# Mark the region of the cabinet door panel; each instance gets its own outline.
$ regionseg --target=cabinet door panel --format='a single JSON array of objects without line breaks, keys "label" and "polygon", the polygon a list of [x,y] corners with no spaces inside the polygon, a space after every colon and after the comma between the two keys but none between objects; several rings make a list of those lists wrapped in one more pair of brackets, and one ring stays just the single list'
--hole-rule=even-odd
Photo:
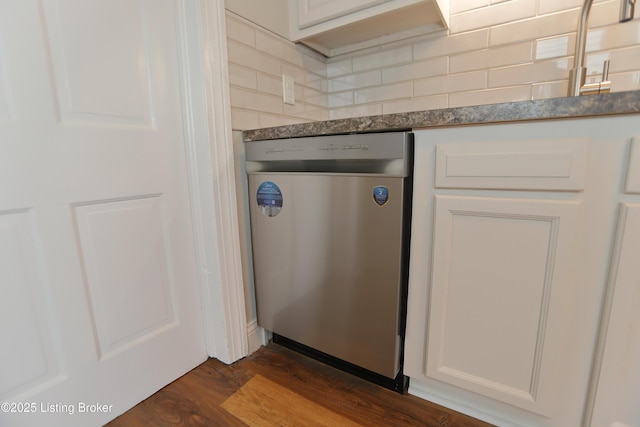
[{"label": "cabinet door panel", "polygon": [[[555,393],[562,389],[561,371],[555,368],[563,366],[562,309],[571,286],[577,217],[580,202],[559,200],[510,199],[454,196],[436,196],[432,280],[426,372],[428,376],[546,416],[551,416]],[[546,328],[547,324],[561,325],[557,328]]]},{"label": "cabinet door panel", "polygon": [[389,1],[390,0],[349,0],[345,1],[327,0],[298,0],[298,22],[299,28],[306,28],[312,25],[327,21],[334,18],[342,16]]}]

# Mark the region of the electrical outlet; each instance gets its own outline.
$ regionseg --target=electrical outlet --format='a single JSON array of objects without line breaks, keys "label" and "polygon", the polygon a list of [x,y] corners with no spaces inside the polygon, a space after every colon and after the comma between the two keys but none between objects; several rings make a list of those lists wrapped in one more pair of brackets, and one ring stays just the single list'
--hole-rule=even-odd
[{"label": "electrical outlet", "polygon": [[294,81],[293,77],[285,74],[282,75],[283,89],[283,103],[291,105],[295,105],[295,96]]}]

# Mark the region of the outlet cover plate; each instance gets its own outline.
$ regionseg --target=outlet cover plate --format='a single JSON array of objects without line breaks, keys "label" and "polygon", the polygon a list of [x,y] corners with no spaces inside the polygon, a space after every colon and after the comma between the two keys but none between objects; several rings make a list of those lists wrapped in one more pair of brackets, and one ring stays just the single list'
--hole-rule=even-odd
[{"label": "outlet cover plate", "polygon": [[295,98],[294,79],[291,75],[282,74],[283,90],[283,103],[290,105],[295,105]]}]

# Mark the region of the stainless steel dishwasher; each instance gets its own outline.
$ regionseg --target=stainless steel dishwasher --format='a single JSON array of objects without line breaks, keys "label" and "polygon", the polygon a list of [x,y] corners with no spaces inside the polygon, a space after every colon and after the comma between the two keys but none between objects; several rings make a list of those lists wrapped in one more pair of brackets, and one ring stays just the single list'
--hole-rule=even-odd
[{"label": "stainless steel dishwasher", "polygon": [[246,143],[246,165],[249,183],[250,213],[258,325],[274,333],[274,340],[397,391],[405,392],[408,382],[402,371],[403,338],[405,325],[412,173],[413,133],[393,132],[271,140]]}]

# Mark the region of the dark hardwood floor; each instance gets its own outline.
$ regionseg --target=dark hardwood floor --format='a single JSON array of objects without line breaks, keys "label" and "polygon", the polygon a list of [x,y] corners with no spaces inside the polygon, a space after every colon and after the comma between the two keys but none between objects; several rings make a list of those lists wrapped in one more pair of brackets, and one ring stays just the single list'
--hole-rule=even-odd
[{"label": "dark hardwood floor", "polygon": [[[210,359],[156,393],[110,423],[108,427],[137,426],[247,426],[220,405],[256,375],[264,377],[266,383],[282,387],[331,411],[340,416],[366,427],[383,426],[434,426],[486,427],[491,425],[412,396],[398,394],[328,366],[273,343],[229,366],[214,359]],[[284,413],[282,421],[270,421],[266,424],[281,425],[293,425],[283,419],[288,416]]]}]

